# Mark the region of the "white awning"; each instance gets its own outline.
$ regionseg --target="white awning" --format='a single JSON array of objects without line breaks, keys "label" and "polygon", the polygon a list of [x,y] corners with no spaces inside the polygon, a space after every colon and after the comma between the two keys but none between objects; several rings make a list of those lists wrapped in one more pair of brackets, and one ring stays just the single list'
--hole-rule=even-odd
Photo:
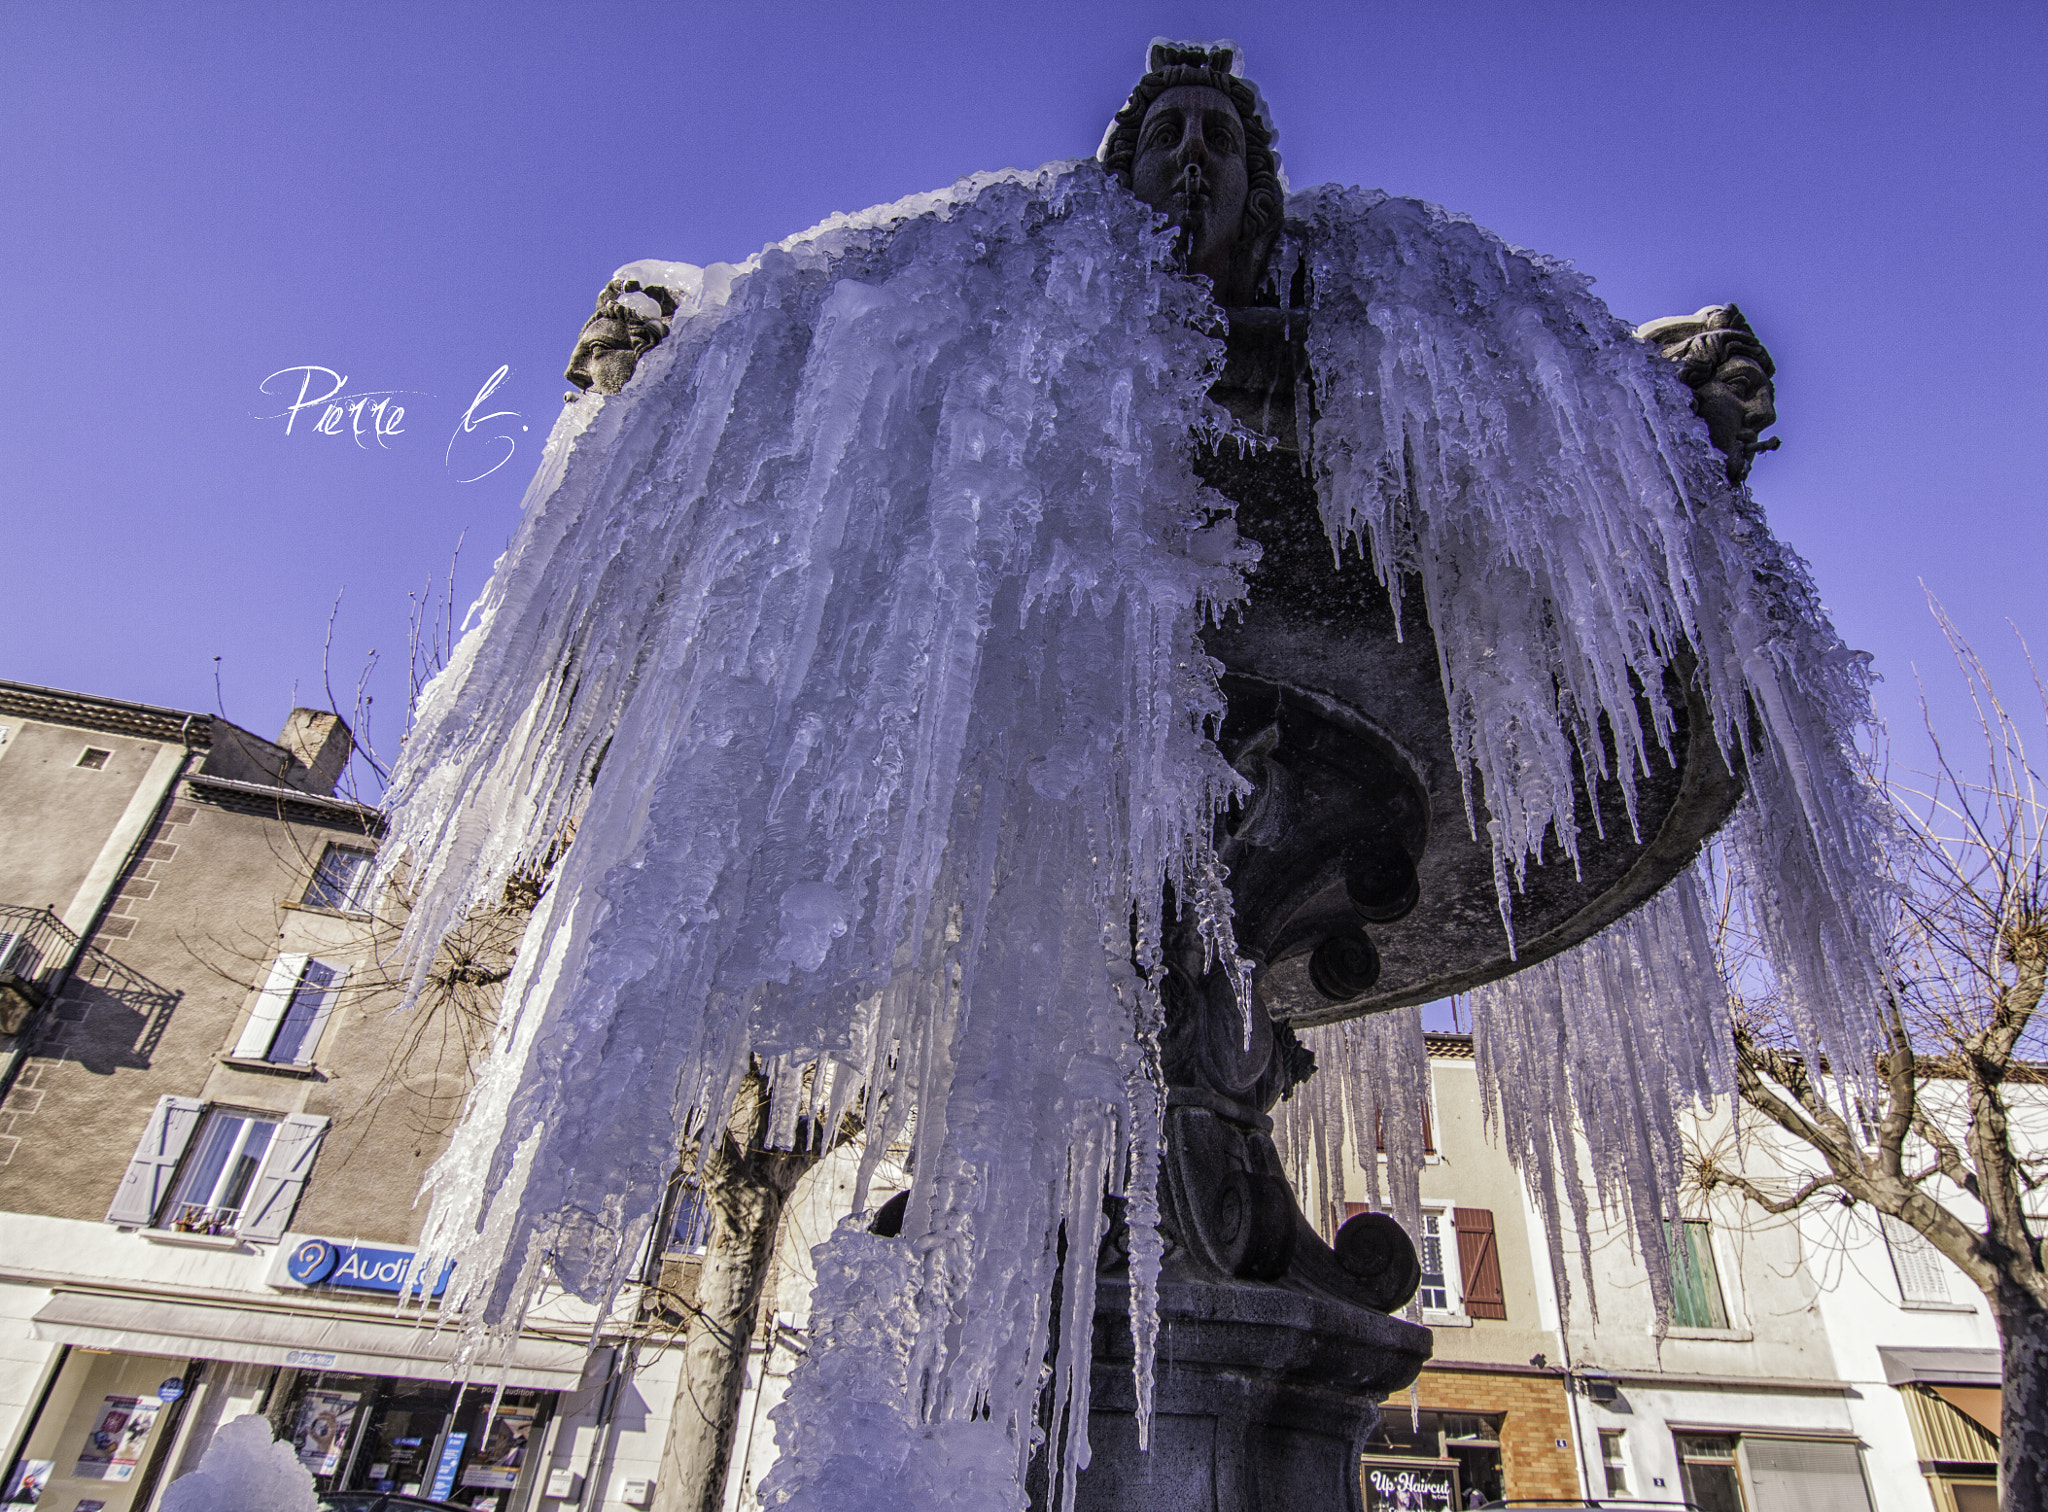
[{"label": "white awning", "polygon": [[[59,1292],[32,1318],[37,1339],[103,1350],[286,1366],[300,1369],[448,1381],[457,1378],[452,1359],[461,1341],[461,1333],[370,1319],[83,1292]],[[509,1367],[501,1371],[498,1357],[472,1368],[471,1379],[481,1384],[554,1391],[573,1390],[580,1381],[586,1352],[580,1344],[521,1336],[513,1347]]]},{"label": "white awning", "polygon": [[1915,1382],[1937,1385],[1998,1387],[2001,1383],[2001,1364],[1999,1352],[1991,1348],[1880,1347],[1878,1351],[1888,1385],[1897,1385]]}]

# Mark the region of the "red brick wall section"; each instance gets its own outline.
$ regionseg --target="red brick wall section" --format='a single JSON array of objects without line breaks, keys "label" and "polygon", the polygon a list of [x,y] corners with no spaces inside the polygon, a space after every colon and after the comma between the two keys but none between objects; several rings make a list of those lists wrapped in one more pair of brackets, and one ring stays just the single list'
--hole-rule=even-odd
[{"label": "red brick wall section", "polygon": [[[1509,1498],[1575,1498],[1581,1495],[1567,1397],[1559,1376],[1500,1373],[1426,1367],[1419,1381],[1420,1407],[1442,1411],[1504,1414],[1501,1438],[1505,1491]],[[1408,1394],[1399,1392],[1385,1403],[1383,1410],[1392,1415],[1406,1409]]]}]

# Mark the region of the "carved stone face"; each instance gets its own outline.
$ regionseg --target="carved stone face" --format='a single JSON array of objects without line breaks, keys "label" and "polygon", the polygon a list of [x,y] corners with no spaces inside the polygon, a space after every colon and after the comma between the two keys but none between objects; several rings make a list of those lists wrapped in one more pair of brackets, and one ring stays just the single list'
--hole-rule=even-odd
[{"label": "carved stone face", "polygon": [[1777,422],[1773,381],[1758,362],[1748,357],[1734,357],[1721,364],[1711,378],[1695,387],[1695,412],[1706,422],[1713,445],[1727,457],[1730,482],[1740,482],[1748,473],[1754,457],[1760,449],[1761,433]]},{"label": "carved stone face", "polygon": [[1219,90],[1196,84],[1168,88],[1152,103],[1141,126],[1132,171],[1132,188],[1138,197],[1167,216],[1187,237],[1189,271],[1209,275],[1221,295],[1228,284],[1244,218],[1249,180],[1243,123],[1229,97]]}]

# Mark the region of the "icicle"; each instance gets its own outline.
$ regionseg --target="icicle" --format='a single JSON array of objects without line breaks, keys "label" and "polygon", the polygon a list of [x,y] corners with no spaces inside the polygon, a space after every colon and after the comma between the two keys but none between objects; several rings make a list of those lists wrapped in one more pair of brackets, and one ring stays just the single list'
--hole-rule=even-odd
[{"label": "icicle", "polygon": [[[530,924],[464,1124],[436,1169],[424,1255],[460,1260],[449,1306],[503,1329],[545,1275],[592,1299],[616,1290],[686,1135],[712,1141],[750,1058],[778,1065],[775,1129],[787,1135],[824,1094],[801,1070],[830,1058],[864,1088],[871,1140],[912,1139],[916,1174],[900,1240],[844,1229],[819,1251],[819,1340],[785,1403],[777,1505],[851,1505],[834,1454],[865,1452],[868,1502],[1014,1506],[1033,1445],[1054,1282],[1067,1302],[1051,1389],[1063,1480],[1086,1462],[1088,1305],[1105,1192],[1125,1192],[1141,1400],[1147,1400],[1156,1324],[1157,1002],[1133,975],[1155,970],[1168,881],[1252,1011],[1210,842],[1213,815],[1243,785],[1205,737],[1223,703],[1198,627],[1240,595],[1251,551],[1192,550],[1192,535],[1228,507],[1193,478],[1190,433],[1218,421],[1203,389],[1216,353],[1205,292],[1164,267],[1172,237],[1091,165],[1054,165],[840,218],[700,280],[625,392],[566,410],[470,633],[428,692],[395,779],[387,868],[411,864],[415,960],[460,916],[573,837]],[[1569,272],[1426,205],[1324,189],[1290,202],[1313,293],[1314,467],[1333,550],[1368,548],[1397,605],[1414,588],[1434,633],[1471,825],[1490,835],[1504,929],[1516,887],[1547,846],[1576,859],[1575,809],[1585,784],[1616,782],[1634,823],[1635,781],[1673,751],[1667,677],[1692,679],[1723,752],[1746,767],[1751,813],[1730,843],[1809,1050],[1864,1065],[1883,911],[1869,810],[1848,746],[1867,705],[1867,672],[1829,630],[1802,566],[1726,486],[1678,381]],[[1571,1109],[1586,1111],[1596,1163],[1653,1255],[1673,1158],[1656,1113],[1720,1084],[1710,1019],[1686,1031],[1669,1010],[1710,990],[1649,975],[1647,961],[1709,973],[1681,892],[1625,928],[1475,999],[1484,1075],[1560,1094],[1547,1108],[1497,1095],[1491,1115],[1539,1181],[1576,1162]],[[1424,1059],[1412,1016],[1334,1030],[1320,1144],[1290,1135],[1291,1158],[1341,1217],[1341,1143],[1387,1142],[1387,1203],[1413,1231]],[[1634,1059],[1642,1099],[1569,1069],[1620,1046]],[[902,1398],[839,1420],[849,1380]]]}]

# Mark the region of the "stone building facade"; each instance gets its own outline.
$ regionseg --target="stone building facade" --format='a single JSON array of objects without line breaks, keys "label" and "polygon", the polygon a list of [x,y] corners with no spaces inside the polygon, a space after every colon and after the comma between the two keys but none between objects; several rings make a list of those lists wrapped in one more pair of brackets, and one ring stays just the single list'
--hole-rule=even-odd
[{"label": "stone building facade", "polygon": [[215,1425],[249,1410],[265,1413],[324,1487],[420,1489],[496,1512],[537,1504],[545,1454],[579,1406],[591,1320],[542,1315],[501,1367],[503,1391],[461,1385],[450,1358],[458,1340],[393,1318],[412,1273],[422,1212],[413,1202],[468,1079],[433,1011],[397,1013],[400,995],[387,960],[394,901],[365,891],[380,828],[375,810],[334,793],[350,754],[350,731],[332,713],[295,709],[275,741],[205,714],[0,682],[0,1235],[0,1504],[41,1483],[44,1504],[145,1512],[206,1447]]}]

